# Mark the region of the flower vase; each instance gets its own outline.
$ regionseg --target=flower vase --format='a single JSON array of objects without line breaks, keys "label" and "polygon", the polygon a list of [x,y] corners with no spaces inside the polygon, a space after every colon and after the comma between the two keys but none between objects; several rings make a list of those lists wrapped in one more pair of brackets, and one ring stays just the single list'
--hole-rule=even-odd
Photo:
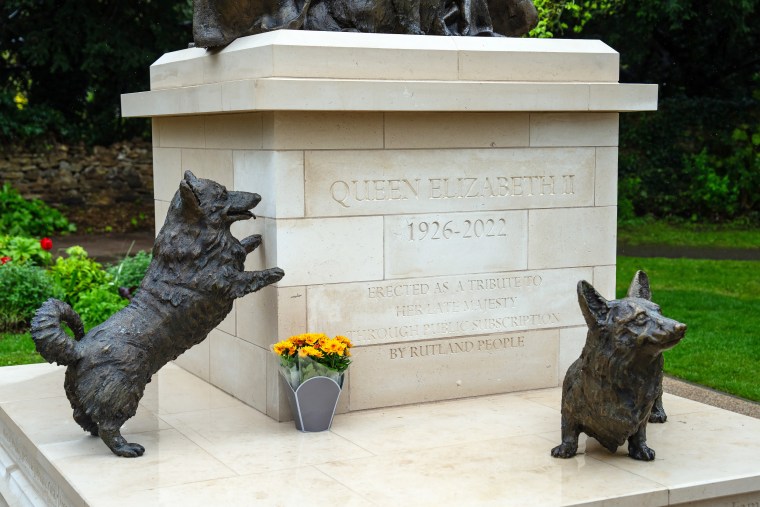
[{"label": "flower vase", "polygon": [[293,415],[296,428],[303,432],[318,432],[328,430],[331,425],[341,391],[344,375],[340,375],[338,381],[325,376],[315,376],[303,381],[295,390],[283,373],[282,378]]}]

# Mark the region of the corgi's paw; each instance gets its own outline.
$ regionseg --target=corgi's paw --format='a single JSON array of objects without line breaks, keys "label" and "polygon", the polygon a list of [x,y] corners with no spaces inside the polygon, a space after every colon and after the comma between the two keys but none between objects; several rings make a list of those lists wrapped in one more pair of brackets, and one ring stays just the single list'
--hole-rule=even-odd
[{"label": "corgi's paw", "polygon": [[634,459],[644,461],[651,461],[655,459],[655,451],[644,444],[642,444],[637,446],[629,445],[629,456]]}]

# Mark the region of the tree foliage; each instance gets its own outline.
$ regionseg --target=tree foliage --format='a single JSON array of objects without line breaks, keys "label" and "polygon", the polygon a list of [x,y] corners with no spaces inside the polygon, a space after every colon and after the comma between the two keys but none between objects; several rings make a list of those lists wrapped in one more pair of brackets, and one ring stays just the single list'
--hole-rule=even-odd
[{"label": "tree foliage", "polygon": [[191,6],[189,0],[170,2],[154,0],[4,0],[0,5],[0,135],[7,140],[17,137],[33,137],[50,130],[59,137],[84,139],[93,143],[104,143],[136,134],[147,126],[144,122],[121,120],[119,110],[120,94],[148,89],[148,66],[166,51],[181,49],[191,40]]},{"label": "tree foliage", "polygon": [[663,2],[648,0],[535,0],[542,22],[531,35],[601,39],[620,53],[622,82],[655,83],[659,84],[659,109],[656,113],[621,114],[619,214],[625,218],[649,214],[693,220],[760,220],[760,202],[755,196],[760,184],[760,34],[760,0],[670,0]]}]

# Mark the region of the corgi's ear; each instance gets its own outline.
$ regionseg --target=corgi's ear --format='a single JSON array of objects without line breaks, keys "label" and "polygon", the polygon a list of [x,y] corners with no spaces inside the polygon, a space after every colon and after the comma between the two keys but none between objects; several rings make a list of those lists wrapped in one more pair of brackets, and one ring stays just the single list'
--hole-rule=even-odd
[{"label": "corgi's ear", "polygon": [[579,304],[584,317],[589,327],[599,325],[605,321],[609,311],[609,307],[606,299],[594,289],[594,287],[584,280],[578,282],[577,289]]},{"label": "corgi's ear", "polygon": [[179,192],[181,200],[181,207],[183,214],[190,216],[200,214],[200,202],[193,189],[193,183],[197,180],[193,174],[189,171],[185,171],[185,178],[180,183],[179,188]]},{"label": "corgi's ear", "polygon": [[634,276],[627,293],[627,297],[631,297],[645,299],[651,301],[651,291],[648,277],[644,271],[638,270]]}]

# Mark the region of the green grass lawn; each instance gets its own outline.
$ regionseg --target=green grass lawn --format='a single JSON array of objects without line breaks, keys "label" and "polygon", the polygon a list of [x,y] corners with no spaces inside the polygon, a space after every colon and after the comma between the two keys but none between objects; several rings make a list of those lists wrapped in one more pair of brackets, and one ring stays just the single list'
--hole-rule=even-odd
[{"label": "green grass lawn", "polygon": [[636,270],[643,269],[649,276],[654,301],[660,305],[664,314],[688,325],[685,339],[673,349],[665,353],[665,371],[679,378],[756,401],[760,401],[760,261],[722,261],[679,259],[618,257],[617,284],[619,298],[623,296]]},{"label": "green grass lawn", "polygon": [[8,334],[0,333],[0,366],[6,366],[46,362],[36,351],[34,343],[28,333],[20,334]]},{"label": "green grass lawn", "polygon": [[635,245],[656,245],[713,248],[760,249],[760,229],[734,225],[696,224],[681,223],[677,224],[664,221],[653,221],[641,220],[634,223],[618,224],[618,240],[624,244]]}]

